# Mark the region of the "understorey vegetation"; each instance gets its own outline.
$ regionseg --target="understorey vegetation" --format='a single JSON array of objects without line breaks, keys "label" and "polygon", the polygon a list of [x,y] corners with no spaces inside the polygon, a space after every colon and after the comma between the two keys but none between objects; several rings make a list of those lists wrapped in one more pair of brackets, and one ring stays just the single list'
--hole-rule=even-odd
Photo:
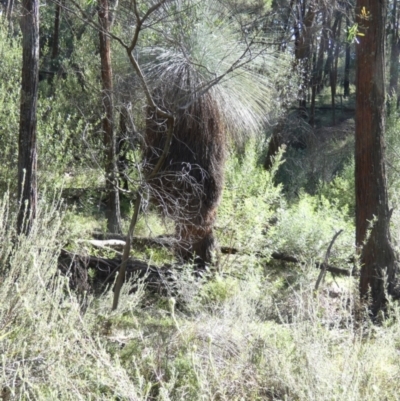
[{"label": "understorey vegetation", "polygon": [[[363,294],[360,282],[368,262],[364,253],[382,218],[374,214],[361,247],[356,238],[359,208],[356,157],[356,69],[354,57],[365,27],[357,19],[372,23],[368,13],[351,1],[172,1],[53,1],[40,6],[37,108],[35,123],[36,184],[29,184],[36,204],[21,191],[26,182],[21,179],[21,75],[26,34],[17,24],[29,1],[15,5],[11,0],[0,5],[0,184],[0,396],[1,400],[230,401],[327,401],[398,400],[400,392],[400,291],[388,266],[378,266],[380,295],[371,280],[369,293]],[[397,259],[400,249],[400,118],[393,66],[390,77],[391,91],[384,104],[387,187],[390,247]],[[397,0],[390,0],[387,8],[398,26]],[[387,43],[399,36],[389,17]]]}]

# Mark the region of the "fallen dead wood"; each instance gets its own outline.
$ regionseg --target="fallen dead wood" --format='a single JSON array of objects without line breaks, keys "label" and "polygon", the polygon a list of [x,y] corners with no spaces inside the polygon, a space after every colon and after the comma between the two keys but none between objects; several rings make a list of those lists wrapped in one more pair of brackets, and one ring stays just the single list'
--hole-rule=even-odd
[{"label": "fallen dead wood", "polygon": [[[131,241],[132,248],[140,249],[150,247],[163,248],[161,247],[169,248],[173,247],[177,240],[172,236],[160,236],[155,238],[139,237],[133,237]],[[122,241],[125,246],[126,236],[118,234],[106,233],[94,232],[92,235],[95,240],[100,241]]]},{"label": "fallen dead wood", "polygon": [[[123,259],[119,256],[113,259],[100,257],[89,255],[79,255],[62,249],[58,259],[58,268],[61,273],[69,278],[69,283],[71,288],[80,292],[85,292],[100,294],[111,287],[114,283]],[[145,283],[147,289],[154,293],[166,295],[170,296],[174,294],[177,274],[182,270],[184,266],[177,264],[166,264],[160,267],[141,260],[130,258],[127,263],[125,278],[125,282],[131,284],[131,291],[136,291],[139,282]],[[193,268],[193,275],[196,277],[201,277],[208,271],[203,268]]]},{"label": "fallen dead wood", "polygon": [[[326,263],[325,266],[325,270],[335,275],[342,276],[355,276],[356,274],[355,272],[348,269],[341,268],[334,266],[330,265]],[[271,255],[272,259],[292,263],[300,264],[304,264],[304,262],[293,256],[277,252],[273,252]],[[238,254],[239,252],[238,248],[226,247],[221,247],[221,253],[226,254]],[[321,269],[324,267],[324,263],[318,263],[314,263],[316,268]],[[353,263],[354,259],[353,258],[349,260],[349,263]]]},{"label": "fallen dead wood", "polygon": [[[319,269],[323,269],[325,266],[325,270],[335,275],[342,276],[354,276],[356,275],[354,271],[347,269],[337,267],[327,264],[317,262],[316,264],[315,262],[315,267]],[[300,264],[304,264],[304,262],[300,260],[295,257],[276,252],[274,252],[271,256],[273,259],[287,262]]]},{"label": "fallen dead wood", "polygon": [[[315,263],[315,267],[322,270],[325,266],[325,270],[335,275],[342,276],[356,276],[355,272],[348,269],[341,268],[327,264],[328,263]],[[293,256],[277,252],[273,252],[271,255],[272,259],[292,263],[300,264],[304,264],[304,262]],[[221,247],[221,253],[226,254],[238,254],[239,250],[237,248],[227,247]],[[351,259],[351,263],[354,261]]]},{"label": "fallen dead wood", "polygon": [[[116,277],[121,262],[121,258],[112,259],[97,257],[89,255],[85,256],[72,253],[63,249],[60,254],[58,261],[58,267],[62,274],[69,278],[71,288],[80,291],[85,291],[97,293],[101,293],[112,285]],[[166,265],[158,267],[136,259],[129,259],[127,266],[126,277],[125,281],[132,283],[132,290],[136,290],[138,281],[143,281],[149,290],[159,293],[169,294],[173,289],[174,284],[173,273],[174,269],[172,265]]]},{"label": "fallen dead wood", "polygon": [[[161,236],[156,238],[138,237],[132,237],[132,246],[137,248],[148,247],[162,247],[171,248],[176,241],[176,239],[172,236]],[[100,241],[106,241],[102,243],[105,247],[108,241],[119,241],[120,244],[125,244],[125,237],[121,235],[108,233],[98,233],[94,232],[93,237]],[[325,263],[325,270],[330,273],[339,276],[357,276],[356,272],[352,270],[338,267]],[[293,256],[278,252],[273,252],[271,255],[272,259],[291,263],[304,264],[304,262]],[[238,248],[222,246],[220,250],[222,254],[228,254],[232,255],[239,254],[242,252]],[[314,266],[318,269],[323,269],[324,263],[317,262]],[[353,263],[355,259],[350,258],[348,263]]]}]

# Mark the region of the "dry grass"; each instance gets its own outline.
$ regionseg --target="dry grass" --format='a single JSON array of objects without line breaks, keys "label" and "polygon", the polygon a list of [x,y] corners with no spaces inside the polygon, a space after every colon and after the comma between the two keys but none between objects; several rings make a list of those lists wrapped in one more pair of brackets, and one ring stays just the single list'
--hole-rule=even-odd
[{"label": "dry grass", "polygon": [[177,287],[174,299],[151,296],[141,288],[134,294],[123,293],[120,311],[111,312],[111,293],[95,298],[70,292],[66,279],[57,275],[57,256],[63,240],[59,232],[63,222],[54,205],[42,205],[37,220],[29,237],[15,240],[13,213],[9,211],[7,201],[2,201],[0,207],[0,278],[0,343],[1,363],[0,384],[9,392],[11,400],[245,400],[341,401],[376,400],[399,400],[400,353],[400,309],[393,304],[390,316],[380,327],[370,324],[356,298],[357,286],[352,278],[328,282],[317,295],[313,289],[318,272],[311,262],[303,267],[271,267],[251,256],[237,258],[230,270],[240,272],[240,278],[221,274],[210,280],[195,280],[188,269],[177,275]]}]

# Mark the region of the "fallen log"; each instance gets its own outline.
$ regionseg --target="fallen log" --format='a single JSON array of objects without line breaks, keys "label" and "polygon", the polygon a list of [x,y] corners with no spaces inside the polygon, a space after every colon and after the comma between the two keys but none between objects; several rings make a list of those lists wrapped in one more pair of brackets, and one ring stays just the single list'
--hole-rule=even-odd
[{"label": "fallen log", "polygon": [[[100,294],[111,288],[115,281],[122,260],[120,256],[112,259],[88,255],[79,255],[62,249],[58,259],[58,270],[69,279],[69,283],[71,288],[80,292],[87,292],[96,294]],[[147,289],[154,293],[170,296],[174,295],[176,287],[176,280],[177,274],[183,270],[184,266],[179,264],[165,264],[160,267],[141,260],[130,258],[127,264],[127,268],[125,276],[125,283],[129,283],[131,291],[135,291],[140,283],[144,283]],[[192,272],[195,277],[203,277],[208,269],[194,267]]]},{"label": "fallen log", "polygon": [[[132,242],[132,246],[137,248],[146,247],[162,247],[171,248],[177,240],[172,236],[161,236],[155,238],[137,237],[133,237]],[[358,276],[358,272],[353,269],[353,270],[337,267],[332,265],[326,264],[325,269],[332,274],[340,276]],[[98,233],[94,232],[93,236],[96,240],[109,241],[113,240],[118,241],[124,245],[125,243],[125,237],[121,235],[108,233]],[[304,264],[304,262],[293,256],[278,252],[273,252],[271,255],[272,259],[291,263]],[[232,255],[241,253],[238,248],[222,246],[220,250],[222,254],[228,254]],[[323,268],[324,263],[316,262],[315,266],[318,270]],[[348,263],[354,263],[354,258],[350,258]]]},{"label": "fallen log", "polygon": [[[154,247],[161,248],[163,247],[168,248],[172,248],[177,241],[173,236],[168,236],[166,235],[153,238],[141,237],[133,237],[131,243],[132,247],[139,249],[150,247]],[[105,233],[95,232],[91,234],[93,238],[98,241],[122,241],[125,246],[126,236],[119,234]]]},{"label": "fallen log", "polygon": [[[325,270],[335,275],[342,276],[354,276],[359,275],[353,270],[352,270],[341,268],[327,264],[317,262],[316,261],[315,266],[317,269],[321,269],[325,268]],[[306,263],[302,261],[295,257],[276,252],[275,252],[271,254],[271,257],[276,260],[280,260],[286,262],[300,264],[304,264]]]},{"label": "fallen log", "polygon": [[[88,255],[77,255],[62,248],[58,261],[58,267],[61,273],[69,278],[71,288],[75,290],[93,292],[98,294],[110,288],[116,277],[121,262],[121,258],[110,259]],[[173,274],[174,268],[172,265],[166,265],[159,267],[137,259],[130,259],[127,266],[126,281],[131,283],[131,290],[135,290],[139,282],[144,282],[149,290],[159,293],[168,294],[173,290],[174,284]]]}]

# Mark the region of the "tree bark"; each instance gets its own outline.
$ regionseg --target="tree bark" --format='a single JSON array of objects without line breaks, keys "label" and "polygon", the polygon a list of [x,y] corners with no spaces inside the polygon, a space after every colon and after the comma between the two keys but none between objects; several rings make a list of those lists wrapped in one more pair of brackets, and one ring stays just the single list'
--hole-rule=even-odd
[{"label": "tree bark", "polygon": [[119,199],[118,180],[117,158],[116,149],[116,139],[114,127],[113,110],[113,88],[111,58],[111,49],[110,38],[108,34],[110,25],[109,16],[109,7],[108,0],[99,0],[99,9],[98,13],[99,19],[99,23],[102,29],[99,31],[100,41],[101,74],[102,86],[102,98],[104,110],[104,117],[102,121],[102,125],[104,137],[105,157],[106,194],[107,200],[106,199],[107,206],[106,210],[107,228],[109,232],[121,233],[120,203]]},{"label": "tree bark", "polygon": [[6,13],[6,18],[8,22],[8,27],[10,31],[10,33],[13,29],[13,23],[12,18],[14,7],[14,0],[9,0],[7,4]]},{"label": "tree bark", "polygon": [[311,83],[312,87],[312,93],[310,109],[310,120],[309,122],[312,127],[315,123],[315,110],[316,96],[318,92],[322,89],[322,84],[323,64],[325,51],[327,44],[328,40],[327,35],[327,31],[329,28],[326,17],[326,8],[323,11],[323,20],[317,59],[316,60]]},{"label": "tree bark", "polygon": [[[388,202],[384,156],[385,98],[385,27],[387,0],[357,0],[357,6],[356,11],[360,32],[366,36],[358,36],[356,82],[357,86],[356,101],[356,144],[355,159],[356,167],[355,172],[356,194],[356,244],[361,250],[361,265],[360,290],[361,297],[365,299],[371,296],[370,311],[374,317],[380,310],[384,310],[387,300],[385,294],[386,289],[390,293],[394,290],[395,270],[395,256],[390,240],[389,223],[390,217]],[[366,10],[369,14],[369,18],[362,17],[361,10]],[[373,226],[368,236],[368,229],[372,221]],[[385,288],[385,276],[389,285]]]},{"label": "tree bark", "polygon": [[339,13],[336,13],[336,18],[335,18],[332,26],[329,30],[330,20],[329,23],[328,27],[327,44],[327,58],[325,63],[324,72],[324,79],[329,75],[332,68],[334,57],[334,52],[336,40],[336,36],[337,28],[339,23],[340,15]]},{"label": "tree bark", "polygon": [[52,50],[51,53],[51,60],[50,73],[48,77],[48,82],[51,84],[53,81],[55,76],[59,69],[59,47],[60,27],[61,3],[56,3],[55,8],[54,23],[54,27],[51,45]]},{"label": "tree bark", "polygon": [[398,66],[399,62],[399,45],[400,47],[399,38],[399,32],[397,24],[398,24],[397,11],[397,0],[393,0],[392,19],[391,23],[392,31],[391,49],[390,70],[390,74],[389,95],[393,96],[398,94],[398,84],[399,70]]},{"label": "tree bark", "polygon": [[[300,91],[300,96],[299,107],[306,116],[307,98],[307,92],[309,88],[310,60],[312,45],[312,28],[316,13],[316,5],[313,1],[308,7],[307,13],[305,12],[306,8],[306,0],[300,5],[298,5],[298,10],[300,11],[295,22],[294,30],[295,40],[295,53],[296,63],[303,68],[302,79],[302,83]],[[302,28],[298,28],[300,24]]]},{"label": "tree bark", "polygon": [[37,141],[36,128],[39,67],[39,0],[24,0],[22,4],[22,14],[20,22],[22,33],[23,60],[22,65],[21,97],[20,104],[20,118],[18,147],[18,200],[21,202],[18,215],[17,224],[17,232],[28,234],[30,230],[32,221],[35,217],[36,213],[37,197]]},{"label": "tree bark", "polygon": [[335,103],[336,98],[337,76],[337,70],[338,62],[340,47],[340,41],[341,19],[342,15],[340,13],[339,17],[339,23],[338,21],[337,29],[334,33],[335,47],[334,55],[330,72],[331,99],[332,111],[332,125],[335,126],[336,124],[336,101]]},{"label": "tree bark", "polygon": [[[351,57],[350,48],[350,42],[346,40],[345,51],[345,56],[344,77],[344,96],[345,98],[349,97],[350,93],[350,55]],[[350,20],[348,16],[346,16],[346,23],[347,31],[350,27]]]}]

